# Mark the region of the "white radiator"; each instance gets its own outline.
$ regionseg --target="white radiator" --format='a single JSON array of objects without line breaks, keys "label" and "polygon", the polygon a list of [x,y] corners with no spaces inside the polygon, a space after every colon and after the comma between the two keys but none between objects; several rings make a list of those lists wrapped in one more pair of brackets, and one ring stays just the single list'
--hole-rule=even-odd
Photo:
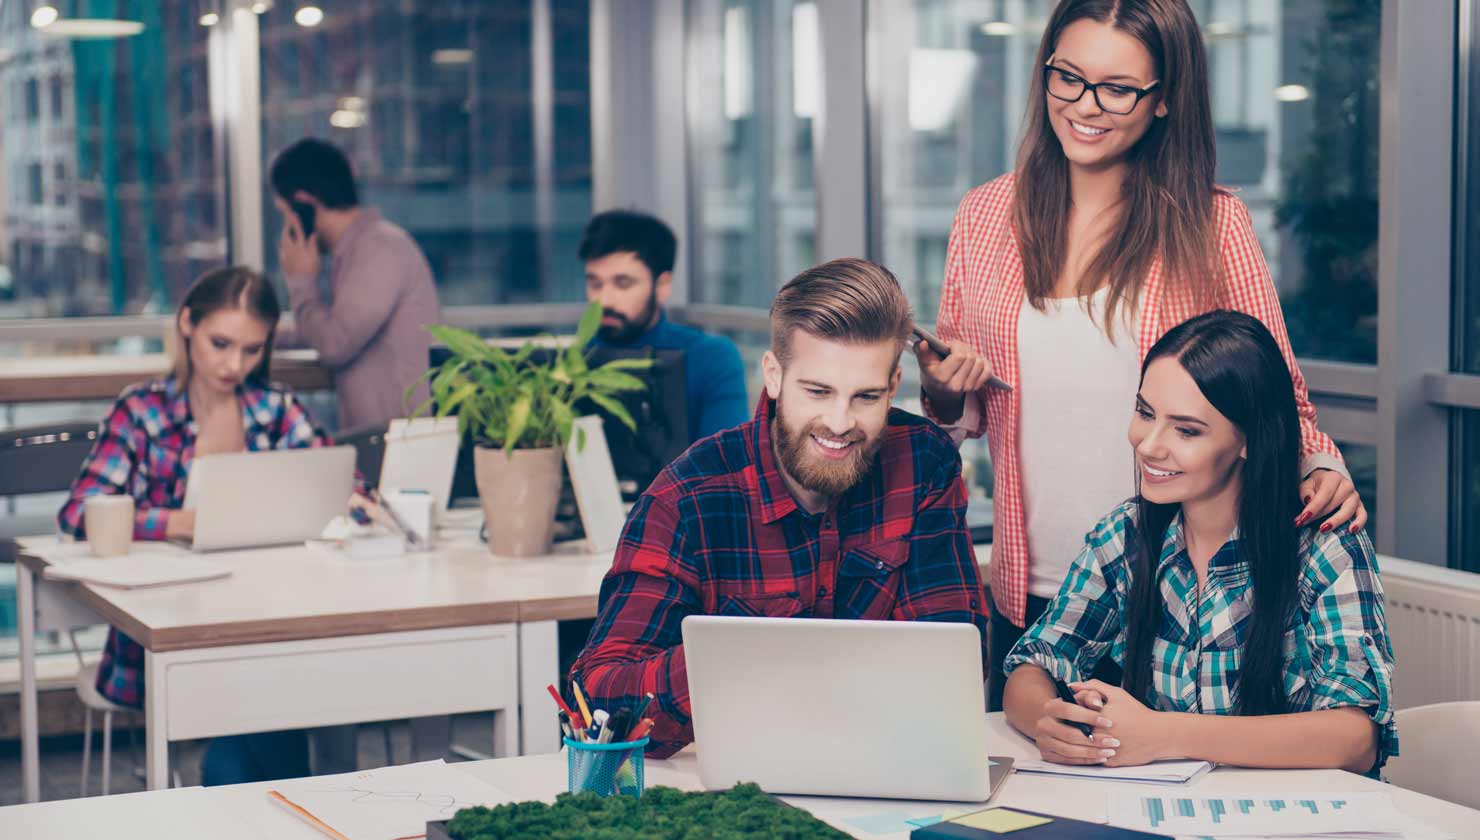
[{"label": "white radiator", "polygon": [[1396,558],[1379,557],[1379,565],[1385,596],[1387,621],[1396,659],[1394,704],[1399,709],[1446,701],[1480,700],[1480,575]]}]

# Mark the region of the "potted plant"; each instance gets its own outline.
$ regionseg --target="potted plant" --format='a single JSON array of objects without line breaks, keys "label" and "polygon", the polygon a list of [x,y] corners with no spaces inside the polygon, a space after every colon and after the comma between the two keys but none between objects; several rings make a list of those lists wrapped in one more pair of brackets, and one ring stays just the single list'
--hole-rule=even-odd
[{"label": "potted plant", "polygon": [[[552,542],[554,518],[562,483],[562,460],[580,404],[591,402],[635,431],[635,422],[616,394],[645,389],[645,382],[628,372],[651,366],[649,359],[618,359],[594,368],[587,364],[588,345],[598,329],[602,308],[594,303],[584,311],[572,344],[537,358],[538,343],[530,340],[513,352],[489,345],[472,332],[445,325],[428,327],[431,334],[451,351],[448,359],[425,375],[430,381],[430,398],[413,413],[418,416],[432,409],[439,418],[456,413],[462,438],[473,442],[476,483],[487,523],[489,550],[496,555],[529,556],[548,553]],[[585,446],[583,433],[577,435],[577,448]]]}]

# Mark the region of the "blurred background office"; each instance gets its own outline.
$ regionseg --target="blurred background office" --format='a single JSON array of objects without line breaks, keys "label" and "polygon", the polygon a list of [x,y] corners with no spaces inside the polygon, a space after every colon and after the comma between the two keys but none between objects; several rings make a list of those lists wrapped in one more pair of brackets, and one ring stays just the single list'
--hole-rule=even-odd
[{"label": "blurred background office", "polygon": [[[113,397],[89,377],[164,349],[162,337],[183,288],[204,270],[232,262],[265,268],[282,290],[276,245],[280,222],[264,172],[277,151],[305,135],[327,138],[349,155],[364,200],[411,234],[430,263],[446,321],[491,335],[570,330],[585,294],[579,235],[593,212],[625,206],[663,218],[680,240],[669,313],[675,320],[732,338],[740,348],[755,397],[772,292],[800,268],[851,254],[879,259],[898,273],[923,322],[934,320],[951,218],[965,192],[1011,168],[1033,56],[1052,0],[2,0],[0,25],[0,428],[96,419]],[[1250,206],[1323,427],[1339,441],[1368,508],[1380,552],[1480,573],[1480,197],[1480,68],[1471,45],[1480,30],[1480,0],[1190,0],[1208,41],[1220,180]],[[55,494],[8,495],[0,488],[0,531],[31,534],[60,504]],[[0,693],[14,688],[12,569],[0,563]],[[989,511],[990,465],[980,440],[967,445],[976,512]],[[303,358],[293,384],[313,391],[315,412],[334,425],[334,394]]]}]

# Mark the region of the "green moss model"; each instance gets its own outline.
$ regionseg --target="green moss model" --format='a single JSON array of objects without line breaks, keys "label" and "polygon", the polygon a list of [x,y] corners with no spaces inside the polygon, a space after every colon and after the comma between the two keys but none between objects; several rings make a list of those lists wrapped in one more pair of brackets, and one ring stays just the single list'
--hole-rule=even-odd
[{"label": "green moss model", "polygon": [[650,787],[641,798],[618,796],[604,798],[591,793],[561,794],[553,806],[540,802],[515,803],[494,808],[478,807],[461,810],[447,827],[453,840],[511,840],[515,838],[540,838],[544,840],[624,840],[630,838],[686,840],[764,837],[782,840],[817,840],[849,837],[804,811],[778,802],[753,784],[741,784],[723,793],[688,793],[665,787]]}]

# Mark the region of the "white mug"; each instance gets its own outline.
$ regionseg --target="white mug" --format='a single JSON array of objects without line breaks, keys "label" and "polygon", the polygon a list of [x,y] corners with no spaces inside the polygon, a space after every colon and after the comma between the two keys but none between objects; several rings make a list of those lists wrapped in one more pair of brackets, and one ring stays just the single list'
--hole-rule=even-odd
[{"label": "white mug", "polygon": [[91,551],[96,557],[109,557],[129,554],[133,538],[135,511],[134,499],[127,495],[111,495],[101,494],[88,497],[84,503],[84,528]]}]

